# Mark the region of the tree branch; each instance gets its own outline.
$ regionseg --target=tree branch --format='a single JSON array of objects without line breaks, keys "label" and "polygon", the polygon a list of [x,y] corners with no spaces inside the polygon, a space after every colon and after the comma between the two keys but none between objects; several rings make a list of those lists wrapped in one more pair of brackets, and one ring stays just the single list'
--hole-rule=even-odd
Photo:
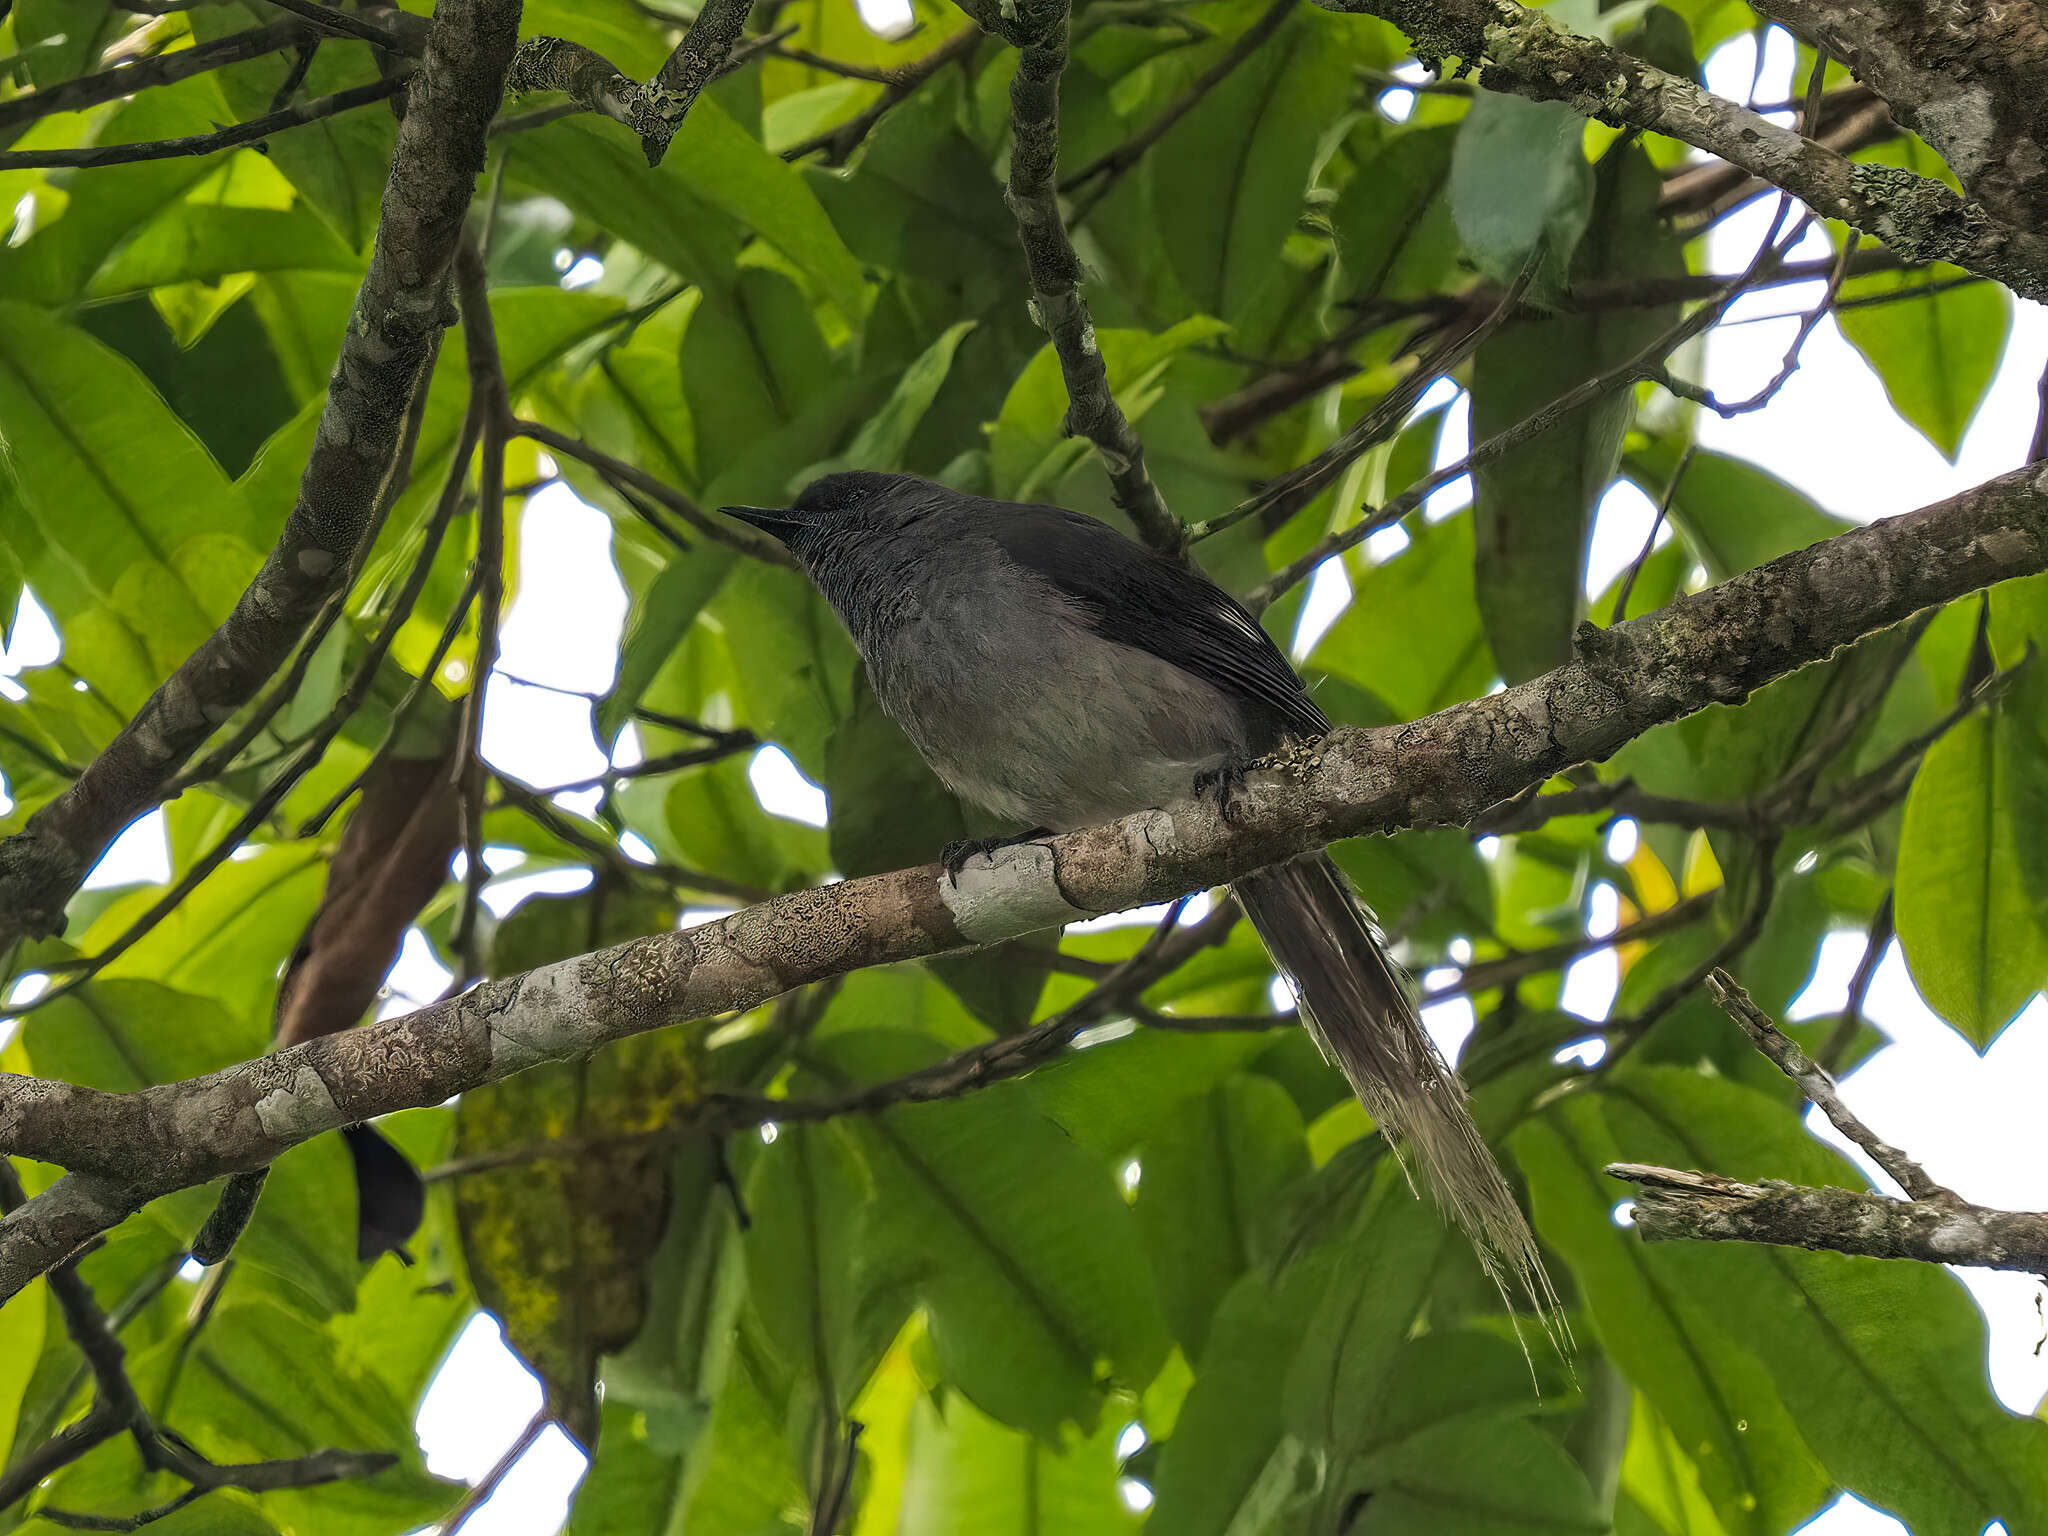
[{"label": "tree branch", "polygon": [[1970,195],[2009,225],[2034,231],[2048,224],[2048,20],[2037,7],[1997,3],[1993,0],[1891,0],[1848,6],[1805,0],[1759,0],[1757,10],[1833,52],[1891,104],[1894,116],[1941,154]]},{"label": "tree branch", "polygon": [[165,681],[79,779],[0,846],[0,951],[22,934],[42,936],[62,931],[65,905],[91,866],[129,821],[161,801],[167,783],[197,748],[244,704],[288,657],[308,624],[343,581],[399,456],[408,409],[450,311],[446,282],[515,39],[519,6],[510,0],[442,0],[432,24],[423,62],[397,140],[370,268],[358,296],[298,496],[277,544],[225,623]]},{"label": "tree branch", "polygon": [[506,85],[508,95],[543,90],[564,92],[583,107],[626,125],[639,136],[650,168],[661,163],[673,138],[705,86],[722,70],[740,37],[752,8],[752,0],[706,0],[691,28],[653,79],[643,84],[629,79],[603,56],[577,42],[551,37],[531,37],[518,47]]},{"label": "tree branch", "polygon": [[1064,430],[1092,441],[1109,476],[1114,500],[1147,544],[1175,557],[1185,549],[1185,532],[1163,500],[1146,467],[1143,446],[1113,394],[1081,285],[1084,269],[1068,235],[1057,202],[1060,79],[1067,61],[1069,18],[1065,3],[1042,33],[1021,46],[1018,68],[1011,86],[1013,145],[1006,201],[1016,220],[1032,289],[1031,315],[1052,341],[1070,400]]},{"label": "tree branch", "polygon": [[1573,660],[1531,681],[1403,725],[1337,731],[1275,772],[1254,775],[1226,822],[1212,796],[1003,851],[949,880],[935,864],[791,893],[682,933],[663,933],[500,980],[411,1014],[309,1042],[202,1078],[119,1095],[34,1078],[0,1075],[0,1151],[56,1162],[73,1172],[0,1223],[0,1300],[152,1197],[266,1162],[319,1132],[446,1097],[545,1062],[575,1058],[630,1034],[753,1007],[788,990],[863,967],[998,942],[1069,921],[1206,888],[1338,838],[1424,825],[1454,825],[1576,764],[1602,759],[1644,731],[1717,702],[1727,704],[1870,633],[1984,586],[2048,568],[2048,479],[2030,467],[1941,503],[1845,532],[1610,629],[1584,631]]},{"label": "tree branch", "polygon": [[242,123],[207,133],[172,139],[41,150],[0,152],[0,171],[36,168],[93,168],[167,159],[198,157],[256,142],[274,134],[390,98],[406,89],[413,71],[407,70],[381,79],[271,112]]},{"label": "tree branch", "polygon": [[1875,1257],[2042,1273],[2048,1272],[2048,1213],[2005,1212],[1962,1203],[1901,1201],[1874,1193],[1827,1187],[1805,1187],[1774,1180],[1751,1184],[1712,1174],[1632,1164],[1611,1164],[1606,1172],[1637,1187],[1633,1222],[1646,1240],[1696,1240],[1753,1242]]},{"label": "tree branch", "polygon": [[1426,59],[1454,55],[1484,65],[1482,85],[1542,100],[1560,100],[1605,123],[1662,133],[1724,159],[1800,198],[1817,213],[1841,220],[1882,241],[1908,261],[1944,260],[2003,283],[2025,298],[2048,299],[2048,238],[2038,227],[2005,225],[1980,204],[1965,202],[1939,183],[1895,167],[1858,163],[1763,116],[1603,43],[1559,29],[1548,15],[1507,0],[1319,0],[1327,9],[1376,15],[1402,29]]}]

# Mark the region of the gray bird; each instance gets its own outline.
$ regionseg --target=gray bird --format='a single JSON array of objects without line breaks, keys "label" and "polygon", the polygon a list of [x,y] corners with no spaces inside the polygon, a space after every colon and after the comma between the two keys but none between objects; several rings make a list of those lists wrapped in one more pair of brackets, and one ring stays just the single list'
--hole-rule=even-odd
[{"label": "gray bird", "polygon": [[[1223,793],[1256,758],[1331,729],[1298,676],[1252,615],[1208,579],[1086,516],[1056,507],[991,501],[908,475],[850,472],[815,480],[787,510],[740,506],[721,509],[782,541],[837,612],[862,654],[876,695],[939,778],[959,797],[1035,832],[1011,841],[1105,822],[1215,786]],[[1392,1141],[1407,1143],[1440,1204],[1467,1233],[1498,1284],[1511,1277],[1546,1316],[1556,1303],[1518,1204],[1471,1118],[1463,1086],[1422,1027],[1411,990],[1352,885],[1324,852],[1259,870],[1236,881],[1235,893],[1295,995],[1304,1025]],[[956,844],[947,859],[956,876],[964,847]]]}]

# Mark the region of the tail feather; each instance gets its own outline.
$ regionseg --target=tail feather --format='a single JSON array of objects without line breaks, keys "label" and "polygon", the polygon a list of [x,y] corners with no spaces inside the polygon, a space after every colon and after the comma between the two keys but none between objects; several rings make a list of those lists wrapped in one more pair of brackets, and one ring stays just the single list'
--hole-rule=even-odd
[{"label": "tail feather", "polygon": [[1384,941],[1351,884],[1325,853],[1316,853],[1258,871],[1236,882],[1237,895],[1277,966],[1292,983],[1304,1024],[1328,1061],[1339,1068],[1397,1152],[1405,1142],[1439,1205],[1470,1237],[1486,1270],[1506,1296],[1511,1278],[1550,1328],[1558,1315],[1558,1302],[1521,1209],[1471,1116],[1463,1085],[1422,1026],[1410,985],[1386,953]]}]

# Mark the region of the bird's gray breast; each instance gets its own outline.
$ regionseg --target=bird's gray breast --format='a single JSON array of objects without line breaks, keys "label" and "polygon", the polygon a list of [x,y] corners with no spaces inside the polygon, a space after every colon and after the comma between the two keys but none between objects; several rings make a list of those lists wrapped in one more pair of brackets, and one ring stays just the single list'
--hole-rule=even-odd
[{"label": "bird's gray breast", "polygon": [[1048,583],[991,549],[987,560],[967,561],[958,574],[929,576],[854,633],[878,697],[941,780],[961,797],[1015,823],[1062,829],[1093,824],[1187,795],[1197,775],[1244,751],[1244,735],[1235,706],[1216,687],[1162,659],[1095,635],[1080,612]]}]

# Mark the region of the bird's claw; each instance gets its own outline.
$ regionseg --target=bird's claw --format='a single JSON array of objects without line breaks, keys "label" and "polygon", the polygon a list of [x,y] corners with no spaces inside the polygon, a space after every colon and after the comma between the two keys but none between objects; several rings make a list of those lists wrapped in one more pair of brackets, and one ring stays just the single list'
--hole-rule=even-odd
[{"label": "bird's claw", "polygon": [[1213,800],[1223,821],[1234,825],[1242,816],[1240,798],[1244,789],[1248,764],[1234,759],[1214,769],[1206,770],[1196,776],[1193,787],[1195,795],[1200,798]]},{"label": "bird's claw", "polygon": [[957,886],[960,875],[969,861],[979,856],[986,856],[1004,848],[1021,845],[1050,835],[1048,829],[1038,828],[1020,834],[1004,837],[958,839],[948,843],[941,852],[940,861],[951,883]]}]

